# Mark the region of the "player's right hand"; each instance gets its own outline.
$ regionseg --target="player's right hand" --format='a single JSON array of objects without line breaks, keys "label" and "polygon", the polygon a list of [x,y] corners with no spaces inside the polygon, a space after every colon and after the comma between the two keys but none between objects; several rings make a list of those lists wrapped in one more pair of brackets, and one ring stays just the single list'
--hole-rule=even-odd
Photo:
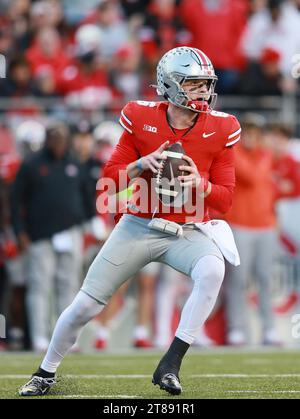
[{"label": "player's right hand", "polygon": [[158,173],[158,170],[163,167],[162,166],[161,160],[165,160],[167,158],[162,153],[168,146],[169,145],[169,141],[167,141],[161,145],[158,149],[151,153],[147,155],[142,157],[139,161],[140,161],[140,167],[144,170],[150,170],[154,173]]}]

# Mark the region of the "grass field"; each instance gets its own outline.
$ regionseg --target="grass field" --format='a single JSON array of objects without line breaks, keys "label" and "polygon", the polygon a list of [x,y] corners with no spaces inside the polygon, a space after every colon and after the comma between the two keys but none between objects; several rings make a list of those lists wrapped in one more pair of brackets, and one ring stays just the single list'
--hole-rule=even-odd
[{"label": "grass field", "polygon": [[[215,350],[211,351],[193,351],[186,358],[183,364],[181,374],[181,380],[183,387],[183,394],[174,398],[189,398],[193,399],[206,398],[216,399],[221,398],[300,398],[300,352],[292,351],[248,351]],[[59,382],[51,391],[47,398],[68,398],[135,399],[170,399],[167,394],[151,384],[152,374],[161,355],[159,352],[137,351],[122,355],[118,354],[93,354],[89,355],[75,354],[67,357],[59,371]],[[0,399],[18,397],[17,390],[29,377],[40,361],[41,357],[30,354],[18,354],[0,353]]]}]

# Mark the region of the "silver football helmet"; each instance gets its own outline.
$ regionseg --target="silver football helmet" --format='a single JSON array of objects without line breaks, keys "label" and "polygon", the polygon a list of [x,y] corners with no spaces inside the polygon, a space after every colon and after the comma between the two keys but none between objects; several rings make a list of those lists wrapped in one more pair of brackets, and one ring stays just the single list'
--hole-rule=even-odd
[{"label": "silver football helmet", "polygon": [[[214,91],[216,83],[218,79],[215,73],[214,68],[209,58],[200,50],[196,48],[186,47],[185,46],[175,48],[164,54],[157,66],[157,93],[175,105],[196,112],[200,112],[209,113],[214,107],[216,103],[217,95]],[[208,80],[208,93],[201,95],[200,100],[194,101],[190,99],[182,87],[182,84],[188,80]]]}]

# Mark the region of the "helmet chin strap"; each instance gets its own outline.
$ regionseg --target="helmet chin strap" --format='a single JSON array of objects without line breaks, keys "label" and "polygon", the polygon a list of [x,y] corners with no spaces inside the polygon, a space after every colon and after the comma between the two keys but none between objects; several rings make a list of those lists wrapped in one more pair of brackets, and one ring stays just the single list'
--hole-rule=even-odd
[{"label": "helmet chin strap", "polygon": [[207,101],[202,101],[204,100],[198,101],[189,100],[187,104],[191,109],[199,112],[207,112],[209,109],[209,105]]}]

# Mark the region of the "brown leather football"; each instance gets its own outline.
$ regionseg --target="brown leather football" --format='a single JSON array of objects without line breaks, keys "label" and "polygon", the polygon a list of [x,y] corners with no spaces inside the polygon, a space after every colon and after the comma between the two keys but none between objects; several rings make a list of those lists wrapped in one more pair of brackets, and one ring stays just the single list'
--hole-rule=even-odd
[{"label": "brown leather football", "polygon": [[167,156],[167,159],[163,160],[162,159],[163,167],[158,173],[154,175],[155,179],[155,190],[158,195],[160,200],[164,205],[177,206],[183,206],[183,188],[178,180],[178,176],[187,175],[190,173],[179,169],[179,166],[185,165],[189,165],[189,163],[181,157],[185,154],[185,152],[180,142],[176,142],[164,150],[162,154]]}]

